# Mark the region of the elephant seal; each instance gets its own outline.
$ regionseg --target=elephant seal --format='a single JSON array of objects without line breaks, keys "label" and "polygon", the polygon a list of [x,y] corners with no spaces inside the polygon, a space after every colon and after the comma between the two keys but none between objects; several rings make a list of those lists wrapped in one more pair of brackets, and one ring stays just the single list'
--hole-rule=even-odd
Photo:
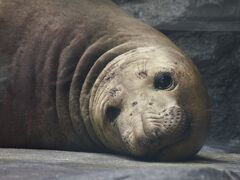
[{"label": "elephant seal", "polygon": [[128,15],[112,2],[108,0],[50,0],[41,0],[37,1],[25,0],[0,0],[0,62],[1,66],[0,75],[0,147],[37,148],[99,152],[110,152],[130,155],[136,157],[149,157],[157,160],[170,161],[186,159],[197,153],[203,144],[207,134],[209,121],[208,114],[208,96],[202,82],[198,71],[190,59],[163,34]]}]

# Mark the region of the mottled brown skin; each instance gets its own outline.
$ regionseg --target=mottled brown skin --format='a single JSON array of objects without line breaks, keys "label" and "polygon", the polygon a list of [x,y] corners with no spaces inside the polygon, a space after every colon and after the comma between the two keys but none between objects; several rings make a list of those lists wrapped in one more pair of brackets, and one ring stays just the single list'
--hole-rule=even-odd
[{"label": "mottled brown skin", "polygon": [[[109,0],[40,0],[36,1],[26,0],[0,0],[0,133],[0,147],[38,148],[106,152],[112,152],[141,157],[149,156],[161,160],[176,160],[188,158],[197,153],[205,140],[208,128],[208,110],[207,95],[196,68],[188,57],[181,52],[167,37],[152,28],[129,16]],[[169,72],[174,80],[174,86],[165,90],[160,90],[153,87],[154,78],[158,72]],[[107,116],[109,107],[117,108],[119,111],[110,122]],[[166,120],[169,112],[170,119],[163,125]],[[164,125],[169,126],[167,130]]]}]

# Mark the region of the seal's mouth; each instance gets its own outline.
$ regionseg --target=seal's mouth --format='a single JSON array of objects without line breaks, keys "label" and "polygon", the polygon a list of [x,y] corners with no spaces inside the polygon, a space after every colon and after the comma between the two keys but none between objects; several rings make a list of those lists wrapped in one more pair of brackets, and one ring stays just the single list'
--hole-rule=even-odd
[{"label": "seal's mouth", "polygon": [[185,134],[189,126],[189,118],[187,114],[183,109],[177,106],[173,106],[169,108],[167,108],[158,113],[151,113],[153,112],[143,113],[142,116],[143,128],[145,133],[148,138],[152,139],[165,138],[163,137],[176,138],[183,136],[181,135]]},{"label": "seal's mouth", "polygon": [[[124,138],[128,140],[132,140],[132,142],[127,142],[126,145],[131,153],[138,156],[151,156],[155,154],[159,154],[162,150],[166,148],[182,141],[188,137],[190,133],[191,123],[190,119],[190,115],[186,113],[183,109],[177,106],[173,106],[163,110],[159,113],[151,112],[142,113],[141,119],[142,121],[143,134],[137,136],[135,133],[135,138]],[[134,152],[135,149],[141,150],[137,152]],[[132,133],[131,136],[134,136]]]}]

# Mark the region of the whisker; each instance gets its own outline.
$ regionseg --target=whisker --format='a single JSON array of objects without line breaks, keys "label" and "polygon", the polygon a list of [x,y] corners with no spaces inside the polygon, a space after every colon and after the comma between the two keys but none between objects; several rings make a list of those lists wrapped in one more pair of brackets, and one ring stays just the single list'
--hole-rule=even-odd
[{"label": "whisker", "polygon": [[152,123],[161,124],[162,122],[163,121],[159,121],[154,119],[148,119],[148,121]]},{"label": "whisker", "polygon": [[147,72],[146,67],[146,60],[144,60],[143,66],[144,64],[143,71],[146,72]]},{"label": "whisker", "polygon": [[164,117],[162,115],[154,114],[150,113],[152,114],[148,113],[146,114],[145,114],[141,117],[143,118],[147,118],[145,119],[152,118],[157,119],[161,119]]}]

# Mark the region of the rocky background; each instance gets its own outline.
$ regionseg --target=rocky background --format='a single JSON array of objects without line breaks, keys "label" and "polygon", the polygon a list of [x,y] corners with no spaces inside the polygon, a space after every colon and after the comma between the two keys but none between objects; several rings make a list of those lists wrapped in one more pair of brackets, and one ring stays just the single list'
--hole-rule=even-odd
[{"label": "rocky background", "polygon": [[212,115],[209,141],[207,142],[208,147],[222,151],[240,153],[240,1],[238,0],[150,0],[113,0],[124,9],[137,18],[154,27],[165,34],[189,55],[198,67],[201,73],[207,88],[212,103],[211,114]]}]

